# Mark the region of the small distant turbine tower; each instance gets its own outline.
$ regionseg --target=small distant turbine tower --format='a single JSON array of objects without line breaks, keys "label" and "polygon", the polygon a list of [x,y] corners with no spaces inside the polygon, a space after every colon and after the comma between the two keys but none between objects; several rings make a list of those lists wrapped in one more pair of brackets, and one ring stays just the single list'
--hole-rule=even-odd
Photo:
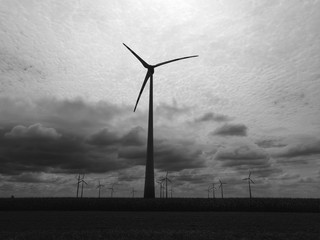
[{"label": "small distant turbine tower", "polygon": [[113,198],[114,188],[115,183],[113,183],[111,187],[107,188],[110,190],[110,197]]},{"label": "small distant turbine tower", "polygon": [[99,183],[97,187],[98,191],[98,198],[100,198],[100,196],[101,188],[105,186],[103,184],[102,186],[99,179]]},{"label": "small distant turbine tower", "polygon": [[223,191],[223,185],[227,183],[224,183],[219,179],[220,184],[219,187],[221,190],[221,194],[222,200],[224,198]]},{"label": "small distant turbine tower", "polygon": [[134,198],[135,191],[136,192],[138,192],[134,190],[136,189],[132,188],[131,195],[132,193],[132,198]]},{"label": "small distant turbine tower", "polygon": [[254,182],[251,178],[251,172],[249,172],[249,174],[248,178],[244,178],[243,180],[246,180],[248,182],[249,192],[250,200],[252,198],[251,189],[251,183],[255,184],[254,183]]},{"label": "small distant turbine tower", "polygon": [[212,188],[211,186],[212,194],[213,199],[215,199],[215,192],[216,190],[215,183],[212,183]]},{"label": "small distant turbine tower", "polygon": [[86,181],[84,179],[85,174],[84,173],[81,179],[80,178],[81,188],[81,199],[83,196],[84,183],[86,185],[88,185]]},{"label": "small distant turbine tower", "polygon": [[144,198],[155,198],[155,194],[154,171],[154,156],[153,133],[153,79],[154,69],[160,66],[173,62],[189,58],[198,57],[198,55],[189,56],[175,59],[159,63],[155,65],[150,65],[147,63],[131,49],[123,43],[123,44],[140,62],[147,70],[147,73],[144,80],[139,94],[134,108],[134,113],[135,111],[142,93],[147,82],[150,77],[149,92],[149,105],[148,128],[147,152],[146,162],[145,183],[144,194]]},{"label": "small distant turbine tower", "polygon": [[162,179],[158,179],[157,182],[159,185],[159,198],[162,198],[163,196],[163,190],[164,186],[163,188],[164,181]]},{"label": "small distant turbine tower", "polygon": [[206,191],[207,191],[207,196],[209,200],[210,197],[210,193],[211,189],[210,185],[209,185]]},{"label": "small distant turbine tower", "polygon": [[172,182],[168,177],[168,173],[167,171],[165,178],[164,176],[161,180],[165,182],[166,197],[167,199],[168,197],[168,182],[172,183]]},{"label": "small distant turbine tower", "polygon": [[81,181],[81,179],[84,179],[82,178],[81,177],[80,172],[76,178],[77,180],[77,191],[76,196],[78,199],[79,195],[79,189]]}]

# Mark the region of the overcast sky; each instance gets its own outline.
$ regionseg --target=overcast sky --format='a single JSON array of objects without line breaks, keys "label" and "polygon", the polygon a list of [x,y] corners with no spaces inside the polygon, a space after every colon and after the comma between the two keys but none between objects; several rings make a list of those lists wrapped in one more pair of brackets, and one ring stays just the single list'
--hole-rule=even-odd
[{"label": "overcast sky", "polygon": [[153,64],[175,58],[198,54],[199,58],[188,59],[159,67],[155,70],[154,83],[155,174],[157,179],[168,171],[173,183],[174,196],[187,197],[206,197],[208,185],[220,179],[228,184],[224,186],[224,197],[248,197],[247,183],[243,180],[251,170],[253,182],[252,195],[258,197],[320,197],[320,0],[273,0],[120,0],[70,0],[66,1],[50,0],[0,0],[0,197],[17,196],[76,196],[76,174],[86,172],[85,196],[97,196],[98,178],[105,187],[101,196],[109,196],[110,192],[106,188],[116,182],[114,196],[128,197],[133,186],[137,191],[136,196],[143,196],[144,175],[147,129],[148,91],[144,91],[136,112],[133,108],[144,78],[146,70],[122,44],[124,42],[135,51],[148,63]]}]

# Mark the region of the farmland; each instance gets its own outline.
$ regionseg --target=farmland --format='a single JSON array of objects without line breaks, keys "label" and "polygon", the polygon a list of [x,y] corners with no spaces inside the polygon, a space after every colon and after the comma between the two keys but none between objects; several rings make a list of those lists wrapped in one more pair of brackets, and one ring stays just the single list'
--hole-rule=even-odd
[{"label": "farmland", "polygon": [[239,239],[320,239],[320,199],[279,199],[265,198],[245,199],[237,198],[215,199],[191,198],[153,199],[124,198],[15,198],[1,198],[0,203],[0,239],[224,239],[228,240]]},{"label": "farmland", "polygon": [[266,212],[320,212],[320,199],[274,198],[256,198],[252,199],[240,198],[211,199],[201,198],[184,198],[152,199],[130,198],[16,198],[12,199],[8,198],[2,198],[0,201],[0,210],[41,210],[48,211],[52,210],[57,211],[61,211],[65,210],[72,211],[242,211],[251,212],[255,211]]},{"label": "farmland", "polygon": [[237,239],[289,239],[293,240],[310,239],[320,239],[320,214],[316,213],[286,213],[240,212],[170,212],[98,211],[3,211],[0,215],[0,239],[119,239],[220,239],[232,240]]}]

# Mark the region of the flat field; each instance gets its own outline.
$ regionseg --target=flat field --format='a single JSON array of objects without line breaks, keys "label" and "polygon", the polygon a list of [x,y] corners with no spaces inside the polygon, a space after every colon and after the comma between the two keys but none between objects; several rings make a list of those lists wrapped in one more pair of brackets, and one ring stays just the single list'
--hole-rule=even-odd
[{"label": "flat field", "polygon": [[165,212],[159,211],[155,212],[115,211],[2,211],[0,214],[0,239],[75,239],[149,239],[222,239],[226,239],[230,240],[237,239],[289,239],[293,240],[310,239],[315,240],[320,239],[320,213],[270,212],[207,212],[203,211],[199,212]]}]

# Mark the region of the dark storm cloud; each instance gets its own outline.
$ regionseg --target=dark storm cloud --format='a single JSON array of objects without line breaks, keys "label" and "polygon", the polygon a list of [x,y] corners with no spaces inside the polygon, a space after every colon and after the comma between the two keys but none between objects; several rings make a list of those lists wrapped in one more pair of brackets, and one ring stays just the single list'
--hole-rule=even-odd
[{"label": "dark storm cloud", "polygon": [[272,151],[272,155],[276,157],[287,158],[292,158],[306,156],[316,155],[320,154],[320,141],[319,139],[311,138],[297,138],[295,142],[295,143],[288,144],[288,145],[284,147],[279,149],[275,149]]},{"label": "dark storm cloud", "polygon": [[228,136],[247,136],[247,128],[245,125],[241,124],[226,124],[221,127],[218,128],[212,132],[211,131],[211,135]]},{"label": "dark storm cloud", "polygon": [[219,122],[226,122],[231,120],[233,119],[227,116],[228,115],[219,114],[211,112],[209,112],[205,114],[200,117],[195,119],[195,122],[206,122],[210,121]]},{"label": "dark storm cloud", "polygon": [[[185,140],[156,140],[154,146],[154,154],[155,168],[164,171],[179,171],[185,169],[201,168],[205,166],[205,161],[201,150],[197,149],[197,146],[190,142],[186,142]],[[129,146],[123,147],[119,150],[119,158],[132,160],[135,164],[140,165],[145,165],[146,151],[146,146]]]},{"label": "dark storm cloud", "polygon": [[[50,128],[50,138],[44,138],[42,134],[40,139],[38,135],[29,134],[27,138],[25,133],[30,133],[27,131],[22,134],[11,136],[12,131],[0,137],[0,152],[1,156],[0,165],[0,173],[8,175],[9,174],[17,175],[26,172],[57,172],[76,173],[80,171],[83,172],[105,172],[123,168],[124,168],[128,165],[116,158],[116,149],[109,149],[93,147],[87,144],[84,139],[78,136],[63,134],[58,138],[52,138],[52,132],[56,132]],[[25,129],[33,129],[29,127]]]},{"label": "dark storm cloud", "polygon": [[128,132],[128,133],[123,136],[122,135],[121,141],[122,145],[129,146],[138,146],[145,145],[146,143],[146,138],[147,134],[145,130],[142,127],[138,126],[133,128]]},{"label": "dark storm cloud", "polygon": [[278,173],[282,172],[282,170],[278,168],[273,166],[270,158],[268,153],[262,149],[255,145],[243,144],[239,144],[234,146],[227,148],[220,149],[215,155],[215,159],[221,163],[221,167],[226,168],[231,168],[236,170],[240,172],[244,172],[253,171],[261,177],[266,177]]},{"label": "dark storm cloud", "polygon": [[90,103],[85,102],[81,99],[65,100],[61,100],[49,98],[31,101],[20,99],[0,98],[0,124],[4,127],[12,127],[18,125],[32,125],[35,123],[40,123],[45,126],[49,126],[56,129],[57,131],[62,130],[79,134],[77,135],[92,133],[92,129],[100,129],[105,127],[116,118],[118,118],[124,115],[128,112],[130,112],[128,106],[111,104],[107,102]]},{"label": "dark storm cloud", "polygon": [[5,137],[10,138],[43,138],[56,139],[62,136],[58,133],[57,132],[54,128],[49,128],[45,127],[38,123],[27,127],[20,125],[16,126],[9,132],[5,134]]},{"label": "dark storm cloud", "polygon": [[[141,126],[134,126],[128,114],[132,112],[125,106],[117,106],[105,102],[87,103],[80,99],[71,100],[44,99],[33,101],[24,101],[17,99],[2,98],[0,102],[0,173],[6,176],[10,175],[27,177],[23,173],[75,173],[81,172],[90,173],[101,173],[119,170],[123,170],[137,166],[145,165],[147,132]],[[205,159],[199,145],[193,140],[179,139],[171,139],[175,133],[171,130],[164,135],[169,139],[155,139],[155,167],[160,170],[169,171],[178,171],[183,169],[200,168],[205,166]],[[173,114],[180,115],[187,112],[189,108],[165,105],[158,107],[163,113],[162,117],[169,118]],[[161,128],[154,127],[156,131],[162,132]]]},{"label": "dark storm cloud", "polygon": [[105,128],[93,134],[87,139],[87,143],[92,144],[90,145],[105,146],[111,146],[116,144],[120,141],[120,137],[117,134],[117,133],[111,131],[107,128]]},{"label": "dark storm cloud", "polygon": [[202,155],[202,150],[198,149],[194,142],[187,142],[184,140],[164,140],[155,145],[155,168],[165,171],[179,171],[185,169],[191,169],[205,167],[205,161]]},{"label": "dark storm cloud", "polygon": [[209,183],[212,179],[212,175],[206,174],[183,174],[179,175],[174,178],[175,182],[175,185],[184,184],[184,183],[199,184]]}]

